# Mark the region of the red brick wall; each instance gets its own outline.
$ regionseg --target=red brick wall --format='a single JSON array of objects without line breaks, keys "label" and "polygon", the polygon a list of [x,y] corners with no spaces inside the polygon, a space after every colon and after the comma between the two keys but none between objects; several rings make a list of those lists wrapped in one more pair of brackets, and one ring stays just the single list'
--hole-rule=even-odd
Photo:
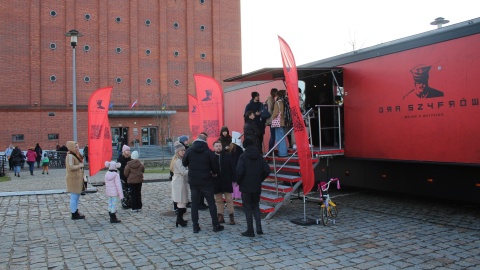
[{"label": "red brick wall", "polygon": [[[222,80],[241,73],[240,0],[220,1],[206,1],[202,5],[199,0],[186,1],[124,0],[107,1],[99,0],[65,1],[44,0],[40,1],[24,1],[4,1],[0,10],[0,114],[4,124],[0,132],[0,148],[12,143],[12,134],[24,134],[25,142],[13,143],[25,148],[38,142],[44,148],[53,148],[58,141],[47,141],[48,133],[60,133],[59,145],[72,138],[72,49],[69,38],[63,35],[71,29],[76,29],[84,35],[78,39],[76,50],[76,81],[78,124],[78,139],[81,145],[87,141],[87,105],[89,97],[96,89],[110,85],[114,87],[111,98],[115,110],[128,110],[131,103],[138,99],[137,111],[158,109],[168,96],[167,109],[179,112],[172,119],[172,137],[188,133],[187,93],[195,93],[193,74],[199,73],[213,76],[225,87],[230,86]],[[112,118],[111,125],[133,126],[130,122],[148,126],[152,119],[140,118]],[[153,80],[149,86],[146,82],[147,77]],[[56,82],[49,81],[52,75],[56,77]],[[48,112],[56,112],[54,117],[48,116]],[[83,82],[86,76],[90,77],[90,82]],[[120,53],[115,52],[116,47],[123,49]],[[122,79],[121,83],[114,82],[117,77]],[[85,17],[86,13],[92,16],[88,21]],[[146,49],[152,50],[150,55],[145,54]],[[174,56],[174,50],[179,52],[178,58]],[[55,11],[57,16],[51,16],[50,11]],[[85,44],[89,46],[89,51],[84,51]],[[55,44],[56,48],[52,50],[49,44]],[[201,25],[205,25],[205,31],[200,30]],[[150,20],[151,24],[147,26],[145,20]],[[179,28],[173,28],[176,21]],[[116,22],[116,17],[120,18],[121,22]],[[174,80],[180,80],[176,86]],[[201,58],[203,52],[206,58]]]}]

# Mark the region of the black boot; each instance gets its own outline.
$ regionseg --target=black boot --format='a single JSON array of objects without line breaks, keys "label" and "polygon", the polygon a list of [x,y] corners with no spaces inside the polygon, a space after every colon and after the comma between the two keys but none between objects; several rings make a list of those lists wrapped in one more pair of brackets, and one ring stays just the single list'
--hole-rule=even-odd
[{"label": "black boot", "polygon": [[80,214],[78,211],[78,208],[77,211],[74,213],[72,213],[72,220],[84,219],[85,217],[85,216]]},{"label": "black boot", "polygon": [[200,224],[194,224],[193,227],[193,233],[198,233],[201,229],[199,225]]},{"label": "black boot", "polygon": [[110,221],[112,223],[121,223],[121,221],[117,219],[116,214],[117,213],[110,213],[109,211]]},{"label": "black boot", "polygon": [[176,228],[179,225],[183,227],[187,226],[187,220],[186,222],[183,218],[183,214],[187,211],[186,210],[185,208],[178,208],[177,211]]}]

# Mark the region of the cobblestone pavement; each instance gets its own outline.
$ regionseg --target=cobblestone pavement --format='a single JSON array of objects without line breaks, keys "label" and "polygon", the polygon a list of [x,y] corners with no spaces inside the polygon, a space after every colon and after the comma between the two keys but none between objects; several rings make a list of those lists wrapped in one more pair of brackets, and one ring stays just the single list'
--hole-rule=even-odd
[{"label": "cobblestone pavement", "polygon": [[[175,218],[171,210],[170,181],[146,181],[142,188],[143,212],[134,213],[120,208],[118,214],[121,224],[109,224],[104,186],[98,187],[98,192],[81,196],[79,210],[87,216],[85,220],[74,221],[70,219],[68,194],[61,192],[43,195],[11,196],[4,192],[65,189],[64,169],[55,169],[47,176],[36,171],[34,177],[24,172],[20,179],[9,173],[13,180],[0,183],[0,224],[1,234],[0,257],[0,269],[249,269],[480,269],[480,215],[479,206],[465,203],[447,202],[361,190],[345,189],[331,193],[338,206],[339,214],[335,224],[304,226],[294,224],[290,220],[303,217],[303,202],[298,200],[288,203],[271,219],[263,221],[264,235],[251,238],[241,237],[240,233],[246,229],[244,213],[240,208],[235,208],[236,225],[225,225],[225,230],[217,233],[212,231],[208,211],[200,211],[200,234],[193,234],[191,224],[185,228],[175,227]],[[312,200],[319,195],[312,193],[305,210],[308,217],[316,219],[319,215],[318,205]],[[159,179],[167,176],[155,174],[145,174],[147,179]],[[105,173],[101,172],[90,181],[102,182]],[[186,216],[190,221],[189,210]]]}]

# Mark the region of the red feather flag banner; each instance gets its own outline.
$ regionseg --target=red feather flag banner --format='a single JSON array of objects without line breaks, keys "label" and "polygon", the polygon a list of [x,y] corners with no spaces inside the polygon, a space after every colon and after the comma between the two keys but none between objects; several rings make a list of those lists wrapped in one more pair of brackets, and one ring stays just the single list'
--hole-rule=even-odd
[{"label": "red feather flag banner", "polygon": [[198,136],[201,131],[202,121],[200,113],[198,106],[198,103],[197,98],[190,94],[188,95],[189,115],[189,124],[192,137],[191,141],[195,140]]},{"label": "red feather flag banner", "polygon": [[223,94],[223,90],[218,82],[214,78],[204,75],[198,74],[194,74],[194,76],[196,87],[196,94],[200,116],[202,125],[200,127],[200,132],[204,131],[209,136],[207,140],[209,147],[218,139],[222,125],[223,127],[224,121]]},{"label": "red feather flag banner", "polygon": [[105,161],[110,161],[112,157],[112,140],[110,130],[110,126],[108,118],[108,104],[110,104],[110,98],[113,87],[107,87],[96,90],[90,97],[88,104],[88,143],[89,147],[88,151],[89,163],[89,170],[90,176],[94,175],[104,167]]},{"label": "red feather flag banner", "polygon": [[307,130],[300,109],[299,102],[298,79],[297,70],[294,57],[288,44],[278,35],[285,79],[290,106],[295,139],[296,139],[297,149],[298,156],[303,187],[303,192],[305,196],[310,192],[314,184],[314,174]]}]

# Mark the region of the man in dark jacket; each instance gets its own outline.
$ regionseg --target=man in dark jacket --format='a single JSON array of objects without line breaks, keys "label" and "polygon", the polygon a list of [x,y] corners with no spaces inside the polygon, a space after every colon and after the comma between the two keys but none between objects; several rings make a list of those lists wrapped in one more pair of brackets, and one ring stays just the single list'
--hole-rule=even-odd
[{"label": "man in dark jacket", "polygon": [[231,153],[224,149],[222,144],[219,140],[213,143],[216,161],[219,165],[220,171],[216,178],[214,176],[214,189],[215,199],[218,215],[218,219],[219,223],[225,223],[224,216],[225,201],[229,215],[229,225],[235,225],[234,216],[234,208],[232,196],[233,191],[233,187],[232,182],[234,182],[235,172],[235,163],[233,155]]},{"label": "man in dark jacket", "polygon": [[263,138],[265,131],[265,124],[267,119],[262,119],[261,116],[261,112],[263,108],[263,104],[260,101],[260,96],[258,92],[252,92],[251,95],[252,98],[245,108],[244,114],[244,116],[247,111],[251,111],[254,113],[255,117],[253,120],[253,122],[256,126],[258,128],[259,132],[258,136],[259,138],[260,149],[262,149],[263,142]]},{"label": "man in dark jacket", "polygon": [[215,205],[213,184],[213,180],[212,176],[216,176],[219,172],[218,164],[215,161],[214,153],[210,150],[206,141],[207,136],[201,133],[186,152],[182,160],[183,166],[188,167],[189,170],[188,177],[191,193],[191,213],[194,233],[198,233],[200,231],[198,209],[200,200],[198,198],[202,195],[206,198],[209,208],[214,232],[222,231],[225,228],[219,224],[217,216],[217,210]]},{"label": "man in dark jacket", "polygon": [[237,164],[236,173],[237,184],[240,186],[240,190],[242,193],[242,201],[247,223],[247,230],[240,235],[244,236],[253,237],[255,236],[253,228],[253,218],[255,218],[256,228],[257,234],[263,234],[261,223],[260,210],[259,205],[262,183],[270,173],[269,165],[258,151],[251,139],[245,139],[243,143],[245,150],[243,154],[241,155]]}]

